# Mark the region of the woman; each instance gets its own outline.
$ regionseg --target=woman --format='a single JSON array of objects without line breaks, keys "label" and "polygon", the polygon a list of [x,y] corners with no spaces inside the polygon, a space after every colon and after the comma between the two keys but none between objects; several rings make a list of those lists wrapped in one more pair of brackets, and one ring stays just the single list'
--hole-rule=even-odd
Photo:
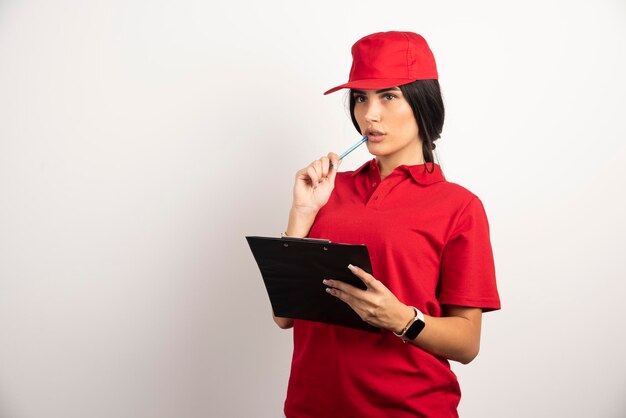
[{"label": "woman", "polygon": [[435,60],[424,38],[411,32],[385,32],[372,34],[357,41],[352,48],[353,62],[348,82],[326,92],[349,87],[351,117],[357,130],[368,137],[367,150],[376,157],[353,172],[337,172],[340,162],[336,153],[330,153],[297,172],[286,236],[330,239],[335,242],[367,244],[374,274],[369,274],[355,266],[347,266],[368,288],[362,290],[330,277],[322,282],[330,296],[344,301],[366,322],[383,330],[380,335],[328,324],[274,317],[280,328],[294,328],[294,352],[285,409],[287,418],[314,417],[456,417],[460,394],[458,382],[447,360],[468,363],[478,355],[482,312],[500,309],[487,218],[480,199],[462,186],[447,182],[432,153],[443,126],[444,113]]}]

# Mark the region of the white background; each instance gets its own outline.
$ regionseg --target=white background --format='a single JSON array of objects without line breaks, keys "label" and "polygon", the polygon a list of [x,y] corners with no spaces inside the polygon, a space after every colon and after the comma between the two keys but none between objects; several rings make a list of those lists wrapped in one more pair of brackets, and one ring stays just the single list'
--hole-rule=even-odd
[{"label": "white background", "polygon": [[[490,221],[502,311],[485,314],[481,354],[470,366],[454,365],[464,394],[459,411],[465,417],[626,417],[626,344],[624,315],[626,238],[626,4],[623,0],[498,2],[355,1],[311,2],[275,1],[4,1],[0,3],[0,417],[12,418],[280,417],[291,359],[291,331],[281,331],[271,321],[269,301],[244,235],[277,235],[285,229],[295,171],[330,151],[341,152],[359,138],[348,117],[344,92],[324,97],[321,92],[348,79],[351,44],[364,35],[383,30],[412,30],[425,36],[436,55],[448,114],[437,152],[446,177],[476,193],[484,202]],[[343,170],[355,168],[371,157],[364,146],[344,160]]]}]

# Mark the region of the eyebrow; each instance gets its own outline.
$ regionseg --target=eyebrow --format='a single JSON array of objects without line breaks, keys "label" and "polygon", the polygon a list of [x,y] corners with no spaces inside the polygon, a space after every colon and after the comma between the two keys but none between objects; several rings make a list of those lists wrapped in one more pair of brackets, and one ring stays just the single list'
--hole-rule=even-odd
[{"label": "eyebrow", "polygon": [[[375,93],[378,94],[389,91],[399,91],[401,90],[397,87],[393,87],[393,88],[382,89],[380,90],[376,90]],[[354,94],[365,94],[365,91],[353,89],[352,92]]]}]

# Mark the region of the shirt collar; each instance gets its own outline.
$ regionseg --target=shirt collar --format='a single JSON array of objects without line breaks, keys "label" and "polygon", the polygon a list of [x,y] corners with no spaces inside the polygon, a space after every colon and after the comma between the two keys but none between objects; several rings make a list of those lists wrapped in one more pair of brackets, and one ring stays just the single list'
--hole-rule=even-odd
[{"label": "shirt collar", "polygon": [[[424,163],[426,164],[412,165],[401,165],[395,168],[409,173],[416,182],[422,185],[428,185],[446,180],[439,164],[433,163]],[[375,158],[366,162],[354,171],[351,175],[355,176],[361,173],[366,173],[370,170],[376,170],[373,172],[378,172],[378,167]]]}]

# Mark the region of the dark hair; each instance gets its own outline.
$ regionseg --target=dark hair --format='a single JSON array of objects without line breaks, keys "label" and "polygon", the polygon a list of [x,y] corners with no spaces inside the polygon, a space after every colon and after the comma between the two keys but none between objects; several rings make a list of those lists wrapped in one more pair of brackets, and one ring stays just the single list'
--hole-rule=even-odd
[{"label": "dark hair", "polygon": [[[445,111],[439,83],[438,80],[417,80],[410,83],[398,86],[412,109],[419,129],[419,135],[423,143],[422,150],[425,164],[426,162],[434,163],[433,151],[436,147],[435,141],[440,137],[442,131],[445,115]],[[355,100],[354,95],[350,92],[349,103],[350,114],[353,123],[358,132],[362,133],[354,115]]]}]

